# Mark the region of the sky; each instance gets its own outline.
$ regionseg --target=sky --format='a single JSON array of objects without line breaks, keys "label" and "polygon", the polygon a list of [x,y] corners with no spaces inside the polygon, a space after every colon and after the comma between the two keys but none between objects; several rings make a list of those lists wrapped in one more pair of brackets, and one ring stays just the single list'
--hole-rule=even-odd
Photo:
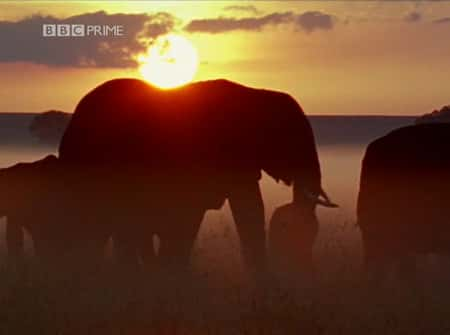
[{"label": "sky", "polygon": [[[112,78],[125,77],[142,78],[136,56],[146,51],[158,37],[171,33],[186,37],[198,51],[200,62],[194,81],[218,78],[226,78],[246,85],[289,92],[297,99],[307,114],[316,115],[344,114],[383,115],[420,115],[450,104],[450,1],[186,1],[30,1],[0,1],[0,112],[40,112],[51,109],[72,112],[83,95],[99,84]],[[42,23],[77,23],[105,25],[123,25],[125,34],[121,37],[48,38],[42,37]]]}]

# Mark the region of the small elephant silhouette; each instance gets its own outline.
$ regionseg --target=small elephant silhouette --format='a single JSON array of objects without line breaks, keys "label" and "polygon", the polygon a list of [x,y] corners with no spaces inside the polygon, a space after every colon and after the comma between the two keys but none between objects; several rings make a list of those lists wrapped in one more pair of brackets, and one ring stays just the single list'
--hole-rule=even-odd
[{"label": "small elephant silhouette", "polygon": [[[6,217],[6,241],[8,252],[8,260],[13,264],[23,261],[24,251],[24,235],[26,230],[30,235],[34,245],[35,252],[40,260],[48,264],[63,260],[66,256],[84,252],[94,246],[101,246],[100,242],[93,244],[94,239],[101,240],[105,239],[105,234],[100,235],[92,230],[88,231],[79,228],[81,224],[89,224],[89,219],[95,220],[95,211],[86,206],[80,206],[80,199],[76,199],[73,192],[74,184],[71,177],[63,171],[56,156],[50,155],[42,159],[28,163],[19,163],[10,167],[0,169],[0,184],[2,188],[2,198],[0,204],[0,216]],[[88,254],[92,257],[91,249]]]},{"label": "small elephant silhouette", "polygon": [[289,203],[277,208],[274,212],[270,222],[268,244],[268,250],[271,264],[275,272],[289,276],[309,273],[313,273],[313,266],[312,251],[316,238],[318,234],[319,226],[317,218],[315,214],[311,214],[312,212],[293,203]]}]

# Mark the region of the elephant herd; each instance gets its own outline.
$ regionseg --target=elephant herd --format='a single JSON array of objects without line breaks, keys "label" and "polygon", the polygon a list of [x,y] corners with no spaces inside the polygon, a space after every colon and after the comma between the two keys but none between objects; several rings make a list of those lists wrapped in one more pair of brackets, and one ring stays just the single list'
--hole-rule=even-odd
[{"label": "elephant herd", "polygon": [[[71,257],[80,257],[84,260],[100,260],[106,241],[112,237],[115,257],[120,264],[136,267],[145,265],[184,268],[188,266],[190,254],[206,210],[220,208],[228,200],[241,244],[242,257],[251,273],[265,272],[269,253],[281,263],[312,267],[312,249],[318,230],[316,206],[336,207],[322,188],[320,164],[312,128],[298,103],[285,93],[246,87],[226,80],[216,80],[194,83],[173,90],[160,90],[136,79],[115,79],[98,86],[81,99],[59,145],[58,157],[52,155],[31,163],[22,163],[0,170],[0,181],[3,191],[0,214],[7,217],[6,239],[9,255],[12,260],[21,258],[24,251],[24,229],[31,234],[38,257],[51,262],[67,261]],[[426,124],[399,129],[371,143],[363,160],[358,205],[358,224],[362,232],[367,268],[373,271],[383,271],[393,262],[403,261],[413,253],[445,250],[450,238],[445,219],[445,210],[450,203],[446,195],[450,158],[446,151],[450,138],[450,124]],[[278,208],[272,218],[266,247],[264,205],[259,186],[262,170],[275,180],[292,186],[292,202]],[[160,243],[157,253],[154,244],[154,236],[158,236]]]}]

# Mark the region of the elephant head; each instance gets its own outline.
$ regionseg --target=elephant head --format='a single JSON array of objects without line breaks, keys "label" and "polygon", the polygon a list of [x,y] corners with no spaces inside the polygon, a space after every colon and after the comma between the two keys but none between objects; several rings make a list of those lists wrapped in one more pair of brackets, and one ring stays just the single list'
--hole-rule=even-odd
[{"label": "elephant head", "polygon": [[[338,207],[329,198],[323,189],[321,183],[321,169],[313,132],[311,126],[300,105],[289,94],[271,92],[271,97],[266,97],[263,110],[267,116],[264,134],[261,145],[264,149],[262,155],[262,169],[277,181],[282,180],[285,184],[293,186],[293,205],[315,208],[316,204],[328,207]],[[264,90],[261,94],[270,95]]]}]

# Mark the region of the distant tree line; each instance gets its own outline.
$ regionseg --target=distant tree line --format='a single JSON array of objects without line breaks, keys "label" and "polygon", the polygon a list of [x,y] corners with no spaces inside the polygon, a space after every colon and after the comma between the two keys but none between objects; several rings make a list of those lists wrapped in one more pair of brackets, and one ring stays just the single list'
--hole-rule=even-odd
[{"label": "distant tree line", "polygon": [[37,138],[41,143],[50,144],[55,144],[59,142],[71,118],[71,114],[56,110],[50,110],[45,112],[41,113],[34,117],[34,118],[30,124],[29,130],[33,137]]},{"label": "distant tree line", "polygon": [[424,115],[416,119],[415,123],[418,124],[426,123],[445,122],[450,122],[450,105],[445,105],[447,106],[443,106],[440,110],[435,110],[432,112]]}]

